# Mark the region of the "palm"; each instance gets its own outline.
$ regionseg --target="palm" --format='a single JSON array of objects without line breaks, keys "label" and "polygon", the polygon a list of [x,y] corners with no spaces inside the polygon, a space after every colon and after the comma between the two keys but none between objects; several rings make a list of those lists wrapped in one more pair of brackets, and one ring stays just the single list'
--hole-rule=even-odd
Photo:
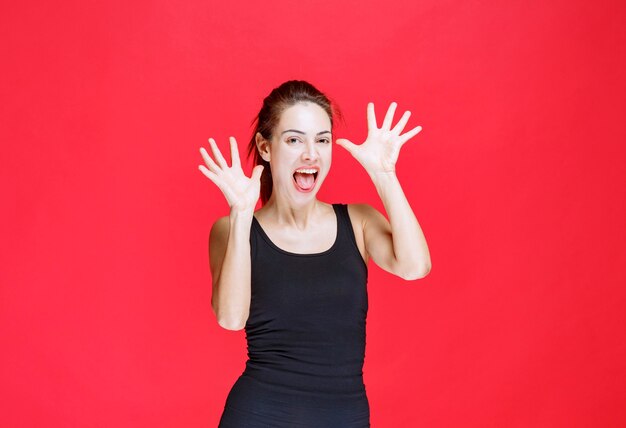
[{"label": "palm", "polygon": [[214,140],[211,137],[209,140],[215,161],[210,157],[204,148],[200,148],[201,154],[208,168],[202,165],[198,167],[208,178],[215,183],[225,196],[230,207],[239,210],[253,210],[258,200],[260,193],[260,177],[263,167],[259,165],[254,168],[251,177],[247,177],[242,170],[236,141],[234,137],[230,137],[231,159],[232,165],[230,168],[219,150]]},{"label": "palm", "polygon": [[420,125],[403,134],[401,134],[408,121],[411,113],[408,111],[405,112],[395,127],[391,128],[393,118],[397,104],[394,102],[390,106],[383,121],[381,128],[378,128],[373,103],[369,103],[367,108],[368,130],[368,135],[365,142],[360,145],[356,145],[345,139],[338,139],[336,142],[350,152],[365,169],[371,175],[382,173],[395,172],[395,168],[402,145],[422,130]]}]

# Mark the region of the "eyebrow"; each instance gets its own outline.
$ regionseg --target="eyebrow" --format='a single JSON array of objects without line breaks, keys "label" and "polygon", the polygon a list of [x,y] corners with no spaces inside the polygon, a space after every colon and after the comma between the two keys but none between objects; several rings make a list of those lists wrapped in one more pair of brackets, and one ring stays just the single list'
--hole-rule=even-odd
[{"label": "eyebrow", "polygon": [[[300,133],[298,134],[306,135],[306,133],[302,131],[293,129],[289,129],[282,132],[281,135],[285,134],[284,133],[291,132]],[[318,133],[315,135],[319,135],[327,133],[332,133],[329,131],[322,131]]]}]

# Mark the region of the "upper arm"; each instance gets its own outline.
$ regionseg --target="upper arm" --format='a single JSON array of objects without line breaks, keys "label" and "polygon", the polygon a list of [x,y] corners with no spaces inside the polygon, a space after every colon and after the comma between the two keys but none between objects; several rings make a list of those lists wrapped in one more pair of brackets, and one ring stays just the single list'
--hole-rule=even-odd
[{"label": "upper arm", "polygon": [[214,288],[219,277],[226,250],[230,225],[229,222],[229,216],[225,216],[216,220],[211,229],[209,240],[209,256],[210,268]]},{"label": "upper arm", "polygon": [[362,226],[363,234],[363,240],[366,252],[377,265],[387,272],[393,273],[394,263],[396,259],[393,248],[392,233],[390,224],[384,215],[375,208],[367,204],[350,204],[351,212],[355,212],[355,217]]}]

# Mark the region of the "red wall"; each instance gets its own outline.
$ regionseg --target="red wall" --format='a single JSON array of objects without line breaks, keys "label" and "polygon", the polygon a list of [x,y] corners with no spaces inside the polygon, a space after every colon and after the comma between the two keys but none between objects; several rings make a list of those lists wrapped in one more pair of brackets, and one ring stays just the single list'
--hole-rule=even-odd
[{"label": "red wall", "polygon": [[[211,222],[228,211],[220,191],[198,171],[199,149],[212,136],[223,149],[232,134],[244,145],[263,97],[285,79],[309,80],[337,101],[347,118],[336,134],[360,143],[366,134],[366,102],[374,101],[381,112],[393,100],[414,113],[408,126],[423,125],[423,131],[402,148],[397,173],[430,245],[433,267],[428,278],[408,283],[370,264],[368,336],[364,373],[375,427],[626,427],[626,212],[625,85],[626,7],[619,1],[395,2],[290,2],[262,2],[5,2],[0,9],[0,108],[2,220],[0,255],[0,427],[213,427],[217,424],[227,393],[245,365],[245,334],[220,329],[211,310],[207,242]],[[382,210],[378,195],[359,165],[340,147],[335,145],[333,168],[319,196],[329,202],[368,202]]]}]

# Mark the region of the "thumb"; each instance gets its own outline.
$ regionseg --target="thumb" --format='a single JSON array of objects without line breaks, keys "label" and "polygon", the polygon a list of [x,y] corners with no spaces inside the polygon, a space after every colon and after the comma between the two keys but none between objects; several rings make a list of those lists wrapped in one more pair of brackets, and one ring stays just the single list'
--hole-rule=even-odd
[{"label": "thumb", "polygon": [[254,167],[250,178],[256,181],[260,181],[260,179],[262,172],[264,168],[264,165],[258,165]]},{"label": "thumb", "polygon": [[337,144],[341,146],[351,153],[353,153],[357,146],[350,141],[346,139],[336,139],[336,144]]}]

